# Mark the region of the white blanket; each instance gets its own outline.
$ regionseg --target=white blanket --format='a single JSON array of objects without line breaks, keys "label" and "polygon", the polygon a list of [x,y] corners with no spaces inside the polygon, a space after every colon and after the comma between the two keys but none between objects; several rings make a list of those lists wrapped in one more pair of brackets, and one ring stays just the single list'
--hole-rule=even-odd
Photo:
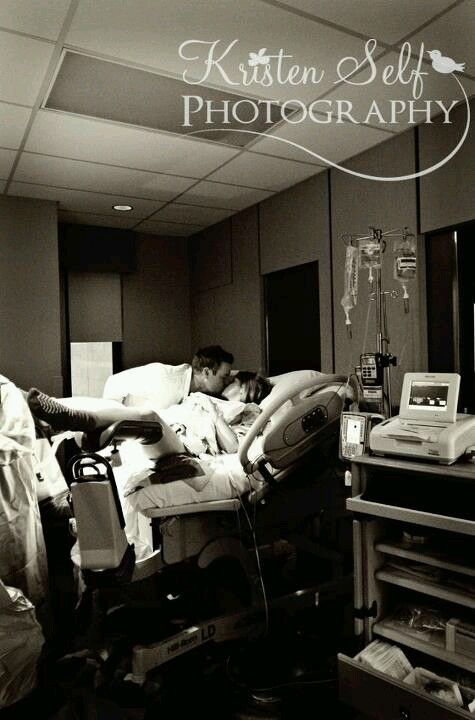
[{"label": "white blanket", "polygon": [[220,451],[217,439],[215,423],[210,412],[211,406],[215,405],[222,414],[225,420],[235,431],[239,437],[244,434],[261,411],[259,407],[252,403],[246,404],[238,401],[224,400],[197,392],[191,394],[180,403],[159,411],[160,417],[169,425],[175,429],[179,426],[182,430],[181,439],[189,451],[195,454],[206,454],[217,455]]},{"label": "white blanket", "polygon": [[[240,463],[237,454],[226,454],[214,455],[201,454],[197,460],[201,466],[204,474],[202,483],[196,483],[185,480],[176,480],[172,482],[155,484],[148,482],[150,472],[136,473],[121,482],[126,502],[137,511],[146,511],[152,508],[157,508],[233,498],[261,485],[257,480],[246,476]],[[118,474],[127,473],[124,468]]]}]

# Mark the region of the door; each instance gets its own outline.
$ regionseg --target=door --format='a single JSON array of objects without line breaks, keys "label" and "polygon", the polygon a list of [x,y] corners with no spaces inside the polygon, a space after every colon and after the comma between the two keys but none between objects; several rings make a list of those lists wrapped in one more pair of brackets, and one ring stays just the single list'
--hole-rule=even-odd
[{"label": "door", "polygon": [[427,279],[427,308],[429,371],[438,372],[458,372],[461,376],[459,410],[475,414],[475,345],[474,341],[475,329],[475,247],[473,238],[475,223],[471,222],[454,228],[429,234],[426,239]]},{"label": "door", "polygon": [[267,362],[268,374],[271,376],[294,370],[305,369],[321,370],[321,360],[319,302],[319,273],[318,262],[313,262],[264,275]]}]

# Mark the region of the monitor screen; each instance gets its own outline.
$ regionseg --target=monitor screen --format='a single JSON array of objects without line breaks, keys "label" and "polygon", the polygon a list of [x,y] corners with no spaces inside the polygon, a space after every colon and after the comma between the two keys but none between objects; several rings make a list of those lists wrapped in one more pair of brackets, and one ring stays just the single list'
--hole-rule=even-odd
[{"label": "monitor screen", "polygon": [[408,420],[412,419],[421,422],[427,421],[432,422],[452,423],[456,421],[457,408],[460,380],[460,376],[455,373],[406,373],[404,377],[400,407],[400,417]]},{"label": "monitor screen", "polygon": [[348,419],[346,431],[346,442],[353,444],[359,444],[363,436],[363,426],[364,420],[360,417],[353,418],[349,417]]},{"label": "monitor screen", "polygon": [[425,410],[446,410],[448,397],[449,386],[448,382],[442,383],[438,382],[418,381],[413,381],[410,387],[409,402],[408,404],[410,408]]}]

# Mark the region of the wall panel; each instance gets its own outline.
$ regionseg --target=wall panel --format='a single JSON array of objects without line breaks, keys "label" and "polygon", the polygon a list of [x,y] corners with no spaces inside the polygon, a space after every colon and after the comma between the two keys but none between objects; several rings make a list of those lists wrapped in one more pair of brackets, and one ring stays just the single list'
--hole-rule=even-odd
[{"label": "wall panel", "polygon": [[[211,239],[219,233],[223,247],[229,247],[232,267],[232,283],[219,287],[210,275],[214,267],[209,265],[207,271],[208,284],[211,284],[212,289],[197,291],[200,284],[197,277],[192,288],[192,349],[218,343],[235,355],[235,367],[243,369],[262,369],[261,318],[261,296],[259,266],[257,205],[236,215],[231,220],[210,229]],[[208,236],[208,230],[190,240],[192,258],[197,258]],[[222,277],[220,268],[215,268],[216,278]]]},{"label": "wall panel", "polygon": [[8,377],[18,385],[28,389],[33,384],[49,393],[62,396],[63,384],[61,365],[61,344],[59,271],[56,204],[52,202],[1,196],[0,203],[0,373]]},{"label": "wall panel", "polygon": [[121,280],[120,273],[68,273],[69,323],[70,341],[79,343],[108,341],[113,342],[120,342],[122,338],[122,313]]},{"label": "wall panel", "polygon": [[232,283],[231,230],[230,220],[226,220],[211,227],[204,232],[198,234],[190,247],[191,251],[191,281],[194,291],[198,292],[224,286]]},{"label": "wall panel", "polygon": [[[473,116],[475,112],[475,101],[471,100],[472,125],[467,138],[459,152],[444,166],[420,179],[421,233],[454,225],[475,219],[475,132],[473,128]],[[465,107],[458,107],[451,115],[454,119],[453,124],[443,124],[438,117],[438,122],[432,125],[423,125],[419,127],[419,148],[421,169],[427,168],[440,161],[450,150],[456,146],[464,131],[466,116]]]},{"label": "wall panel", "polygon": [[156,361],[174,364],[189,361],[191,356],[190,335],[190,307],[188,250],[186,239],[178,237],[167,237],[136,234],[137,268],[136,272],[124,275],[122,279],[123,295],[123,366],[126,368]]}]

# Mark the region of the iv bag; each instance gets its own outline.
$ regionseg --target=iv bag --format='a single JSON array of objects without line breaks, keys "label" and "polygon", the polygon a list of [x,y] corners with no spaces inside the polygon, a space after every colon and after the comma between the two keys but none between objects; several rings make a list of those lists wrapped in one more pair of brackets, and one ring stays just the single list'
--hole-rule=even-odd
[{"label": "iv bag", "polygon": [[372,239],[361,239],[359,242],[359,266],[362,268],[367,268],[372,269],[381,267],[381,243]]},{"label": "iv bag", "polygon": [[416,238],[413,235],[404,237],[393,242],[393,250],[395,258],[394,263],[394,279],[403,285],[409,281],[414,280],[416,276],[417,265],[416,250]]},{"label": "iv bag", "polygon": [[349,314],[350,310],[356,305],[358,290],[358,251],[354,246],[348,245],[346,249],[344,284],[344,293],[340,302],[345,313],[345,322],[350,338],[351,336],[351,322]]},{"label": "iv bag", "polygon": [[408,235],[404,234],[402,237],[394,241],[393,245],[394,261],[394,269],[393,271],[394,279],[399,282],[403,290],[404,309],[407,314],[409,311],[409,299],[408,286],[415,280],[417,268],[416,245],[416,238],[413,234]]}]

